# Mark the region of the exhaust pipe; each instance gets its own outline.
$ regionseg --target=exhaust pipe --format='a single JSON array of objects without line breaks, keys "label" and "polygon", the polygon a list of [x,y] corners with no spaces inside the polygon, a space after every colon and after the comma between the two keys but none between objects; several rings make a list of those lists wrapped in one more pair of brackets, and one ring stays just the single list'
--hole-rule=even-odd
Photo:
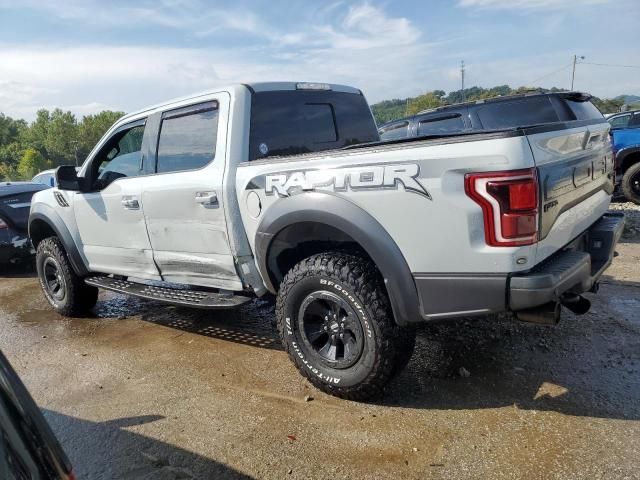
[{"label": "exhaust pipe", "polygon": [[556,325],[560,319],[561,307],[559,302],[550,302],[546,304],[532,309],[523,310],[515,312],[517,318],[522,321],[542,325]]},{"label": "exhaust pipe", "polygon": [[583,296],[575,294],[565,294],[561,299],[562,305],[567,308],[574,313],[578,315],[584,314],[588,312],[591,306],[591,302]]}]

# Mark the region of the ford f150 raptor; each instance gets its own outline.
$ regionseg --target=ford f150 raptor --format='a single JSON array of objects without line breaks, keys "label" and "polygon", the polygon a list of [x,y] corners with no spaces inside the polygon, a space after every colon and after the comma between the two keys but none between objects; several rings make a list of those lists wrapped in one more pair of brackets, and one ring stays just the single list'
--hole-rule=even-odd
[{"label": "ford f150 raptor", "polygon": [[[151,107],[125,116],[110,129],[91,152],[78,173],[72,166],[57,169],[57,186],[34,195],[29,222],[30,236],[37,251],[37,269],[43,292],[53,308],[63,315],[79,315],[96,305],[98,288],[201,308],[231,308],[269,293],[276,295],[276,320],[283,345],[299,371],[321,390],[344,398],[364,399],[380,393],[388,380],[408,362],[414,347],[416,322],[511,311],[521,319],[542,323],[557,322],[561,305],[582,314],[590,304],[580,293],[596,290],[598,278],[612,261],[624,218],[607,214],[614,175],[608,123],[584,94],[540,95],[530,119],[543,118],[550,109],[558,114],[558,121],[488,131],[381,142],[368,105],[360,90],[344,86],[312,83],[259,83],[233,86]],[[566,102],[580,102],[580,118]]]}]

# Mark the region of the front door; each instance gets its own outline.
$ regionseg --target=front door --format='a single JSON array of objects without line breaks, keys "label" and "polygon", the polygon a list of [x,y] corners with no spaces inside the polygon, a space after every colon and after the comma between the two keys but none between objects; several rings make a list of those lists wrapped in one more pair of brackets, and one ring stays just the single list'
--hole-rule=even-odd
[{"label": "front door", "polygon": [[73,203],[77,225],[83,251],[91,271],[152,279],[159,279],[158,271],[154,263],[149,238],[147,233],[142,205],[142,191],[141,184],[143,169],[142,145],[146,135],[151,135],[144,130],[146,121],[142,120],[121,127],[115,131],[98,152],[89,162],[84,174],[91,187],[89,192],[79,192],[74,195]]},{"label": "front door", "polygon": [[237,273],[229,242],[224,201],[222,193],[225,164],[227,121],[230,99],[228,94],[220,94],[214,98],[192,105],[163,112],[160,119],[159,136],[155,153],[155,174],[144,177],[142,199],[147,227],[155,261],[165,281],[233,290],[242,290],[242,284]]}]

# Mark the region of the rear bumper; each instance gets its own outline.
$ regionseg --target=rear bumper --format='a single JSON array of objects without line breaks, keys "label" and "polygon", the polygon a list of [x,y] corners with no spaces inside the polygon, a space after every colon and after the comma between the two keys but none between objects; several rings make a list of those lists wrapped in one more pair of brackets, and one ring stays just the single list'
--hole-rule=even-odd
[{"label": "rear bumper", "polygon": [[524,275],[515,275],[510,278],[509,287],[509,309],[515,311],[536,307],[546,303],[559,301],[563,294],[578,294],[591,290],[613,259],[615,247],[622,233],[624,225],[624,216],[620,214],[606,214],[568,248],[555,254]]},{"label": "rear bumper", "polygon": [[611,263],[614,256],[615,247],[622,233],[624,225],[624,215],[615,213],[607,213],[570,244],[538,265],[528,272],[515,274],[440,275],[414,274],[414,278],[420,299],[422,320],[430,320],[531,309],[552,302],[558,302],[564,294],[578,294],[592,290],[601,275]]}]

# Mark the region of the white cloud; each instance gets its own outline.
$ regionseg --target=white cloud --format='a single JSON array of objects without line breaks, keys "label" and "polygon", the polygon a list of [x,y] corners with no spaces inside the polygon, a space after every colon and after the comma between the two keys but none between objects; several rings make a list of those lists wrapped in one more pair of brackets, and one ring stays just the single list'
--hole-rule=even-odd
[{"label": "white cloud", "polygon": [[[241,47],[174,48],[147,46],[121,47],[112,46],[16,45],[0,45],[0,78],[11,79],[27,93],[9,100],[10,94],[0,96],[0,110],[10,114],[21,114],[30,119],[42,105],[82,105],[75,110],[79,115],[89,105],[98,104],[128,111],[169,98],[229,83],[274,80],[305,80],[352,84],[364,89],[371,100],[385,99],[389,88],[398,86],[397,92],[407,94],[426,88],[420,65],[424,65],[433,46],[421,41],[421,33],[408,19],[389,16],[382,9],[365,2],[354,6],[328,5],[318,14],[324,22],[301,22],[299,27],[283,31],[268,24],[257,16],[236,17],[224,27],[259,35],[262,39]],[[86,14],[85,7],[72,4],[72,8],[67,6],[56,14],[77,17]],[[196,1],[187,0],[189,8],[197,5]],[[164,22],[161,10],[155,21]],[[215,34],[203,30],[200,35]],[[173,3],[166,8],[176,8]]]},{"label": "white cloud", "polygon": [[[0,110],[10,115],[32,119],[38,108],[60,106],[81,115],[105,108],[130,111],[174,97],[231,83],[274,80],[313,81],[350,84],[362,88],[370,101],[411,96],[432,89],[454,90],[459,88],[459,59],[467,60],[467,85],[490,86],[504,84],[518,86],[559,68],[569,60],[563,53],[486,59],[484,43],[470,43],[471,37],[448,38],[446,43],[428,42],[428,34],[407,18],[393,15],[369,2],[354,4],[339,1],[293,15],[296,20],[272,24],[256,13],[230,9],[221,12],[209,8],[199,16],[200,0],[163,0],[148,21],[166,28],[174,28],[192,41],[181,43],[208,46],[185,48],[146,45],[124,46],[81,44],[0,44]],[[136,29],[133,19],[145,17],[149,4],[141,0],[132,7],[114,7],[106,3],[86,3],[74,0],[47,4],[47,11],[61,19],[91,22],[89,10],[95,6],[95,17],[115,22],[119,14]],[[640,79],[630,74],[611,82],[611,70],[578,66],[577,86],[601,97],[640,91]],[[619,46],[613,51],[579,50],[592,61],[605,58],[607,63],[640,63],[640,52],[632,47]],[[462,6],[494,8],[507,4],[499,0],[460,0]],[[566,71],[544,79],[541,86],[568,86]],[[518,5],[560,5],[557,0],[514,0]],[[236,43],[217,41],[228,37],[226,29],[238,33],[241,41]],[[9,4],[6,0],[0,0],[0,9]],[[206,15],[221,15],[216,21]]]},{"label": "white cloud", "polygon": [[536,10],[567,10],[581,8],[592,5],[601,5],[609,3],[613,3],[613,0],[581,0],[578,6],[575,2],[568,0],[459,0],[458,5],[464,7],[473,7],[485,9],[503,9],[527,11]]}]

